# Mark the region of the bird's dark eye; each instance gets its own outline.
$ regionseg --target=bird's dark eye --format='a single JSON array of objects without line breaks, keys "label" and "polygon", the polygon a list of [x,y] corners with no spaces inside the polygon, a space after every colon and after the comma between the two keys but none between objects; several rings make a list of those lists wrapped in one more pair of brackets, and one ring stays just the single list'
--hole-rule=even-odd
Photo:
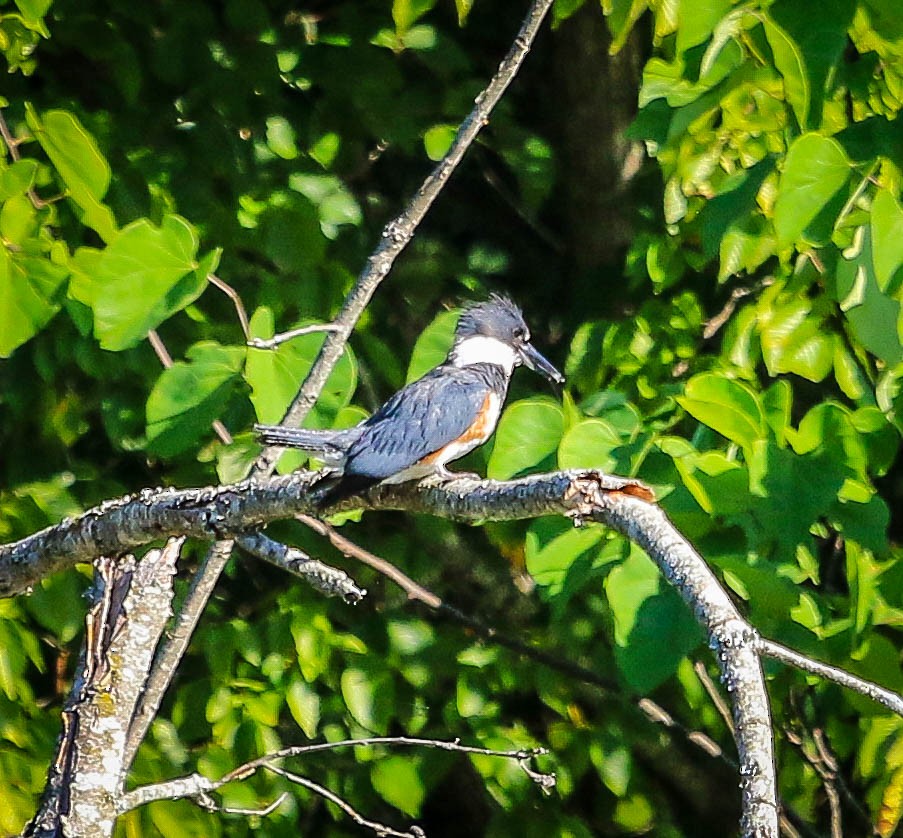
[{"label": "bird's dark eye", "polygon": [[520,340],[525,338],[526,332],[523,327],[516,327],[513,332],[513,335],[515,338]]}]

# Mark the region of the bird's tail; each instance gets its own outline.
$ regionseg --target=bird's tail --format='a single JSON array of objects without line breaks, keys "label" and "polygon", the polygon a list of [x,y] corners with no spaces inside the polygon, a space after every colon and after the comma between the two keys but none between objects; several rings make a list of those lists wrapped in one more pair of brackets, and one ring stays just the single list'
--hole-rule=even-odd
[{"label": "bird's tail", "polygon": [[329,461],[341,460],[349,445],[356,439],[355,429],[339,430],[309,429],[259,424],[254,426],[257,437],[263,444],[300,449]]}]

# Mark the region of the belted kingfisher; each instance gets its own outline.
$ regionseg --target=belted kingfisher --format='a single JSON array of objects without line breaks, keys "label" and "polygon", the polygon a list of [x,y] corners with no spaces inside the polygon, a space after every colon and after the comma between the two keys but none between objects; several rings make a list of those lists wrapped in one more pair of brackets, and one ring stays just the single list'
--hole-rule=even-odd
[{"label": "belted kingfisher", "polygon": [[298,429],[280,426],[254,425],[259,439],[266,444],[303,449],[338,470],[325,476],[316,489],[317,504],[322,507],[381,483],[400,483],[429,476],[454,477],[445,465],[486,442],[496,428],[514,368],[523,364],[558,384],[565,382],[561,373],[530,344],[530,334],[520,309],[507,297],[492,295],[487,301],[469,305],[462,313],[456,328],[453,345],[444,362],[399,391],[367,419],[352,428],[337,430]]}]

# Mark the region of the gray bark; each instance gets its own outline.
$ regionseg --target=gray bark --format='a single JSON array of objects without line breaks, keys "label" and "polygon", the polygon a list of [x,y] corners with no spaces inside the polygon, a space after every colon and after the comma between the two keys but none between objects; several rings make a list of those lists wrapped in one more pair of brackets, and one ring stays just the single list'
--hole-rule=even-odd
[{"label": "gray bark", "polygon": [[40,810],[24,832],[29,836],[91,836],[95,838],[112,835],[125,777],[123,754],[134,707],[144,686],[154,649],[170,615],[176,564],[183,539],[172,539],[163,550],[150,550],[139,563],[130,554],[119,559],[103,557],[96,561],[93,603],[86,619],[86,637],[76,680],[62,712],[63,728]]}]

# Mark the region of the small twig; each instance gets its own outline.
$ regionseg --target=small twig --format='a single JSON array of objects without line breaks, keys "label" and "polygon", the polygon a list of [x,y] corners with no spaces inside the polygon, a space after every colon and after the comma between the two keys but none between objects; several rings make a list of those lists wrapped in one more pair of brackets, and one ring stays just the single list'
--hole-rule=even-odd
[{"label": "small twig", "polygon": [[155,329],[151,329],[148,333],[148,340],[165,370],[173,367],[174,363],[173,359],[158,333]]},{"label": "small twig", "polygon": [[507,750],[493,749],[461,744],[460,739],[442,740],[403,736],[365,737],[354,739],[287,747],[248,762],[224,776],[230,780],[241,779],[272,761],[280,759],[296,757],[343,748],[356,747],[370,747],[378,745],[385,745],[395,747],[426,747],[440,750],[522,761],[549,754],[548,749],[541,747]]},{"label": "small twig", "polygon": [[700,661],[694,662],[694,670],[697,676],[715,708],[725,724],[728,731],[734,734],[734,725],[730,710],[723,698],[717,687],[712,680],[704,664]]},{"label": "small twig", "polygon": [[360,547],[341,534],[328,523],[312,516],[303,514],[296,516],[299,521],[320,535],[326,537],[332,545],[347,557],[352,558],[372,568],[382,575],[390,579],[406,592],[409,599],[419,601],[434,609],[441,609],[443,605],[441,598],[427,589],[421,586],[390,562]]},{"label": "small twig", "polygon": [[242,299],[236,290],[230,285],[214,274],[210,272],[206,278],[212,285],[220,290],[232,301],[246,341],[250,339],[250,329],[249,320]]},{"label": "small twig", "polygon": [[423,838],[424,833],[418,826],[412,826],[408,832],[398,832],[389,827],[368,820],[332,791],[309,779],[285,770],[274,763],[283,759],[343,748],[382,745],[397,747],[425,747],[454,752],[515,760],[529,778],[547,794],[555,785],[555,774],[536,771],[530,764],[531,759],[549,754],[546,748],[524,748],[513,750],[502,750],[463,745],[458,740],[448,741],[409,737],[370,737],[358,739],[285,748],[247,762],[230,771],[217,780],[211,780],[197,773],[159,783],[139,787],[121,796],[117,802],[116,812],[120,815],[151,802],[190,798],[206,809],[243,814],[266,815],[276,810],[284,798],[284,794],[264,809],[256,810],[227,809],[214,802],[210,795],[229,783],[248,779],[261,769],[268,770],[333,802],[357,823],[374,830],[379,835],[390,835],[399,838]]},{"label": "small twig", "polygon": [[407,831],[401,832],[381,823],[367,819],[351,806],[348,802],[326,787],[307,778],[272,765],[267,765],[266,769],[294,783],[309,790],[332,803],[342,810],[348,817],[360,826],[370,829],[378,836],[392,836],[392,838],[422,838],[426,835],[419,827],[413,826]]},{"label": "small twig", "polygon": [[836,763],[831,767],[820,751],[813,737],[809,743],[797,732],[785,727],[784,734],[788,742],[796,747],[803,759],[816,773],[820,779],[829,805],[831,828],[831,838],[842,838],[843,832],[840,805],[840,798],[835,784],[836,776]]},{"label": "small twig", "polygon": [[728,300],[720,312],[708,320],[705,325],[702,335],[704,340],[709,340],[721,329],[730,318],[736,308],[738,301],[744,297],[749,295],[762,286],[756,288],[750,287],[738,287],[733,289]]},{"label": "small twig", "polygon": [[677,730],[685,737],[687,741],[704,751],[709,756],[723,761],[735,771],[738,767],[736,761],[726,754],[719,744],[704,732],[687,728],[675,719],[662,707],[650,699],[642,698],[637,702],[637,706],[646,716],[652,722],[668,728]]},{"label": "small twig", "polygon": [[896,714],[903,716],[903,698],[899,694],[833,666],[820,662],[796,652],[780,644],[765,638],[758,638],[759,654],[774,659],[807,672],[818,675],[863,695],[885,706]]},{"label": "small twig", "polygon": [[876,160],[869,167],[839,213],[833,225],[833,230],[837,231],[852,211],[867,185],[873,182],[873,176],[880,164],[880,160]]},{"label": "small twig", "polygon": [[544,244],[557,254],[562,254],[565,249],[561,241],[545,226],[526,212],[509,189],[485,159],[481,159],[481,171],[485,181],[523,224]]},{"label": "small twig", "polygon": [[336,332],[342,330],[339,325],[332,323],[324,324],[312,324],[287,331],[276,335],[269,339],[265,339],[257,337],[253,338],[247,337],[247,345],[254,348],[263,349],[274,349],[280,345],[296,337],[308,334],[320,332]]},{"label": "small twig", "polygon": [[831,814],[831,826],[832,838],[843,838],[843,833],[840,803],[840,796],[837,788],[839,779],[837,762],[830,750],[821,729],[815,728],[812,732],[812,737],[822,768],[819,772],[822,776]]},{"label": "small twig", "polygon": [[289,797],[288,792],[282,792],[278,797],[265,807],[255,808],[243,808],[222,806],[214,801],[212,797],[204,793],[198,794],[197,801],[206,811],[245,816],[267,817],[278,809],[281,804]]},{"label": "small twig", "polygon": [[[15,138],[12,133],[5,119],[2,108],[0,108],[0,138],[2,138],[9,152],[10,157],[15,163],[21,159],[18,149],[21,140]],[[41,209],[50,202],[46,201],[39,197],[34,189],[31,186],[26,193],[35,209]]]},{"label": "small twig", "polygon": [[366,597],[367,591],[359,587],[347,573],[317,560],[313,559],[301,550],[287,546],[260,533],[249,533],[235,539],[238,545],[248,552],[288,571],[302,578],[324,596],[341,596],[348,604],[354,604]]}]

